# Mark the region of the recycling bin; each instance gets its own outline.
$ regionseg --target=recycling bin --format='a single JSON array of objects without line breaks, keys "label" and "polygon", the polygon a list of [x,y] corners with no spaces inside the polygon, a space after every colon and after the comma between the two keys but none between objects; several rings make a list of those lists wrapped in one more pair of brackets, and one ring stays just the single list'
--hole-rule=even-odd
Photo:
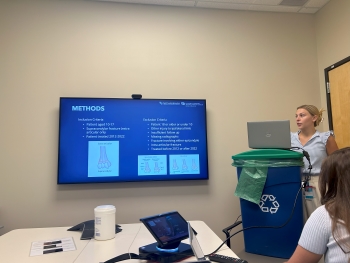
[{"label": "recycling bin", "polygon": [[290,258],[295,250],[303,228],[303,205],[301,185],[301,166],[303,166],[303,154],[296,152],[287,150],[275,149],[262,149],[258,150],[253,150],[232,156],[233,162],[233,166],[237,167],[237,173],[239,181],[237,186],[236,193],[241,180],[247,184],[240,187],[241,192],[253,193],[259,187],[254,185],[254,177],[245,182],[241,177],[255,169],[259,175],[265,168],[266,178],[265,183],[261,185],[262,189],[260,193],[257,201],[253,202],[240,197],[240,201],[242,220],[243,230],[245,248],[245,252],[273,257],[284,258]]}]

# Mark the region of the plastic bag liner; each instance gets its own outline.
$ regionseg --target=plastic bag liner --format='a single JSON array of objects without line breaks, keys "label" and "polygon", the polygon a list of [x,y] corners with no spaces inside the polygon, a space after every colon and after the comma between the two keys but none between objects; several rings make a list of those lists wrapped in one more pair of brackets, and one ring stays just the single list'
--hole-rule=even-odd
[{"label": "plastic bag liner", "polygon": [[252,168],[254,167],[247,167],[242,169],[239,179],[239,181],[235,191],[234,195],[257,204],[259,204],[266,180],[268,167]]},{"label": "plastic bag liner", "polygon": [[255,167],[253,168],[260,167],[258,168],[267,167],[281,167],[300,166],[304,166],[304,163],[302,158],[298,159],[272,159],[258,160],[254,160],[234,159],[232,165],[232,166],[239,167]]},{"label": "plastic bag liner", "polygon": [[303,160],[303,156],[301,153],[290,151],[274,149],[268,150],[255,150],[242,153],[232,157],[233,161],[232,166],[238,167],[242,167],[241,173],[239,176],[239,180],[234,195],[238,197],[254,203],[259,204],[262,193],[266,182],[268,169],[270,167],[281,167],[300,166],[304,166]]}]

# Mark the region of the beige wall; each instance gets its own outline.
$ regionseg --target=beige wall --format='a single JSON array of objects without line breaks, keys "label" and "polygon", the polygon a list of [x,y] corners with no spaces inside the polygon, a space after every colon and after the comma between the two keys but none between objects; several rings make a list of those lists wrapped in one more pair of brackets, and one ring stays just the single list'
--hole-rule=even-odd
[{"label": "beige wall", "polygon": [[[203,220],[222,238],[221,229],[231,224],[240,213],[239,200],[233,195],[237,181],[235,170],[231,165],[231,156],[247,149],[246,121],[277,119],[291,119],[294,131],[294,113],[296,106],[305,103],[320,104],[314,15],[248,12],[130,5],[84,1],[8,1],[0,9],[0,93],[1,134],[0,169],[0,224],[7,226],[1,233],[17,228],[35,227],[66,226],[93,218],[93,207],[103,204],[114,204],[117,208],[117,223],[137,222],[140,217],[171,210],[178,210],[188,220]],[[146,98],[207,98],[210,180],[206,181],[155,182],[83,185],[56,185],[58,132],[58,104],[60,96],[128,97],[133,93],[141,93]],[[234,241],[236,251],[243,248],[241,233]]]},{"label": "beige wall", "polygon": [[[350,0],[331,0],[328,4],[317,13],[315,17],[315,23],[317,46],[319,76],[321,100],[322,107],[327,109],[326,94],[324,69],[345,58],[350,56]],[[328,131],[328,118],[325,118],[324,129]]]}]

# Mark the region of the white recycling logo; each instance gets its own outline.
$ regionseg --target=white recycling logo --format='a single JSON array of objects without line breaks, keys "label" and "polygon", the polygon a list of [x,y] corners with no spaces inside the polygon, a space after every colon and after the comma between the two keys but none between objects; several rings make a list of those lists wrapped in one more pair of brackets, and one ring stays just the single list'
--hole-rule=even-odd
[{"label": "white recycling logo", "polygon": [[[260,200],[259,205],[259,206],[262,212],[267,212],[265,213],[271,212],[269,213],[273,214],[277,213],[279,206],[280,206],[274,195],[270,195],[266,194],[264,196],[263,194]],[[272,203],[269,205],[267,204]]]}]

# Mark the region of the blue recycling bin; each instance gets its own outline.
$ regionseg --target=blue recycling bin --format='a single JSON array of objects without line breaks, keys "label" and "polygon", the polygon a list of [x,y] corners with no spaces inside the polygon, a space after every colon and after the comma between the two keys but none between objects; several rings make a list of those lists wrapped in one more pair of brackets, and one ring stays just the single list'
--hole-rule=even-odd
[{"label": "blue recycling bin", "polygon": [[[240,202],[243,228],[255,227],[243,231],[245,248],[245,252],[273,257],[284,258],[290,258],[295,250],[303,228],[303,205],[301,185],[301,170],[303,155],[297,152],[285,150],[271,149],[263,149],[244,152],[232,157],[233,161],[232,165],[237,167],[237,174],[239,178],[244,167],[268,167],[266,180],[260,200],[259,204],[254,203],[240,198]],[[259,226],[268,227],[270,228],[258,228]]]}]

